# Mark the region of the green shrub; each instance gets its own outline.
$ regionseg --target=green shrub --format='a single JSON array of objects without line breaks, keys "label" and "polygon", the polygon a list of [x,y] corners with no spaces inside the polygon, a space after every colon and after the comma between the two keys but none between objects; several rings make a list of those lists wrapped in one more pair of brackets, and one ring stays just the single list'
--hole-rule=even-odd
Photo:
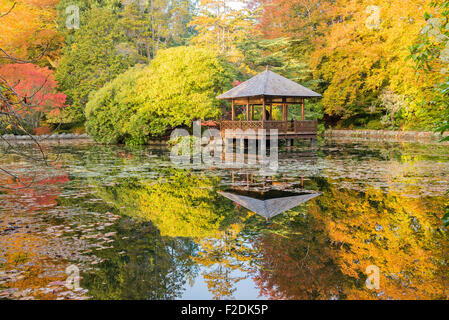
[{"label": "green shrub", "polygon": [[383,128],[381,121],[377,119],[373,120],[370,120],[366,125],[366,129],[371,130],[382,130]]},{"label": "green shrub", "polygon": [[126,128],[128,124],[130,117],[134,115],[140,106],[139,102],[139,98],[135,89],[139,78],[141,78],[145,68],[141,65],[137,65],[119,76],[114,80],[108,83],[98,91],[90,96],[85,112],[86,114],[86,129],[90,136],[98,142],[105,143],[117,143],[124,142],[129,135]]},{"label": "green shrub", "polygon": [[214,52],[207,49],[186,47],[177,47],[159,51],[158,55],[149,66],[137,66],[120,75],[91,96],[86,107],[87,131],[96,141],[104,143],[120,143],[145,144],[151,136],[161,136],[169,129],[181,126],[191,126],[193,120],[197,119],[216,118],[221,114],[220,101],[216,100],[216,96],[230,87],[231,81],[235,79],[236,73],[232,67],[220,59]]}]

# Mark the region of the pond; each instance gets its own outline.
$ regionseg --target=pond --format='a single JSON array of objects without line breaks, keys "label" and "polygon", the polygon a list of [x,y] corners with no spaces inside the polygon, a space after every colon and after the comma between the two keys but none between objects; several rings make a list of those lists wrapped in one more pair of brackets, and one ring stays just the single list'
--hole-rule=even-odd
[{"label": "pond", "polygon": [[[17,182],[0,175],[1,185],[10,189],[0,189],[0,299],[449,299],[449,234],[441,220],[449,205],[449,147],[436,144],[322,141],[315,150],[284,150],[279,155],[279,169],[274,175],[264,176],[258,168],[190,167],[178,168],[171,163],[168,150],[160,147],[101,146],[90,143],[66,143],[46,146],[46,152],[53,161],[50,167],[37,166],[11,155],[0,155],[0,165],[33,182],[29,188],[17,189]],[[366,282],[368,270],[378,270],[378,287]]]}]

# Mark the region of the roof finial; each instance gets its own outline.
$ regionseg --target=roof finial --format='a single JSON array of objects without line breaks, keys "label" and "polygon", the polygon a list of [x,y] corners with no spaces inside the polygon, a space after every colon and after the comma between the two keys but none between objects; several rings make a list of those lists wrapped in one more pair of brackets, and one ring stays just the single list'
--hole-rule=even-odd
[{"label": "roof finial", "polygon": [[266,65],[266,71],[269,71],[269,67],[270,66]]}]

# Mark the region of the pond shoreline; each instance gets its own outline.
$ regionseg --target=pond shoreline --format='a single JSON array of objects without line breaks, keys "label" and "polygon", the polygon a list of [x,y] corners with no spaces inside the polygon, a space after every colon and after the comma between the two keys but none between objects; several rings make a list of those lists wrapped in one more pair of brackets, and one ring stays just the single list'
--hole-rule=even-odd
[{"label": "pond shoreline", "polygon": [[[449,141],[445,142],[439,142],[442,136],[436,133],[427,131],[403,131],[381,130],[336,130],[328,129],[323,133],[323,137],[337,139],[344,139],[356,141],[360,140],[365,141],[377,141],[400,142],[438,143],[446,145],[449,145]],[[61,134],[39,135],[33,135],[29,136],[25,135],[20,135],[6,134],[0,137],[0,140],[15,141],[23,141],[23,142],[36,140],[39,142],[61,140],[85,140],[94,141],[88,134],[79,134],[63,133]],[[147,145],[166,145],[168,140],[162,138],[149,141]],[[449,133],[445,133],[443,137],[449,136]]]},{"label": "pond shoreline", "polygon": [[83,140],[87,139],[92,140],[88,135],[89,134],[77,134],[67,133],[63,133],[61,134],[38,135],[20,135],[6,134],[1,136],[1,140],[16,141],[33,141],[33,139],[38,141],[53,140],[72,140],[76,139],[79,140]]},{"label": "pond shoreline", "polygon": [[449,142],[439,142],[440,138],[449,136],[449,133],[446,133],[442,136],[437,133],[426,131],[403,131],[381,130],[335,130],[329,129],[324,132],[324,137],[342,139],[356,140],[373,141],[405,142],[435,143],[439,143],[449,145]]}]

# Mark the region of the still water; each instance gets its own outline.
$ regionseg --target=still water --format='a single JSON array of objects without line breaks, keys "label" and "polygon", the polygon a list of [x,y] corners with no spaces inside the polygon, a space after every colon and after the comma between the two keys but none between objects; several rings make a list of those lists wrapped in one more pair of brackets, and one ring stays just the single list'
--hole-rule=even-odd
[{"label": "still water", "polygon": [[[416,144],[324,141],[313,151],[280,152],[279,169],[275,175],[265,176],[257,167],[233,168],[176,168],[170,161],[168,150],[155,147],[135,148],[76,143],[47,146],[46,151],[52,160],[50,167],[38,166],[11,155],[0,155],[0,165],[33,183],[30,188],[16,189],[18,183],[0,174],[1,185],[10,189],[0,189],[0,299],[449,299],[449,234],[441,219],[449,206],[446,192],[449,187],[449,146]],[[366,285],[366,268],[373,265],[379,269],[379,289]]]}]

